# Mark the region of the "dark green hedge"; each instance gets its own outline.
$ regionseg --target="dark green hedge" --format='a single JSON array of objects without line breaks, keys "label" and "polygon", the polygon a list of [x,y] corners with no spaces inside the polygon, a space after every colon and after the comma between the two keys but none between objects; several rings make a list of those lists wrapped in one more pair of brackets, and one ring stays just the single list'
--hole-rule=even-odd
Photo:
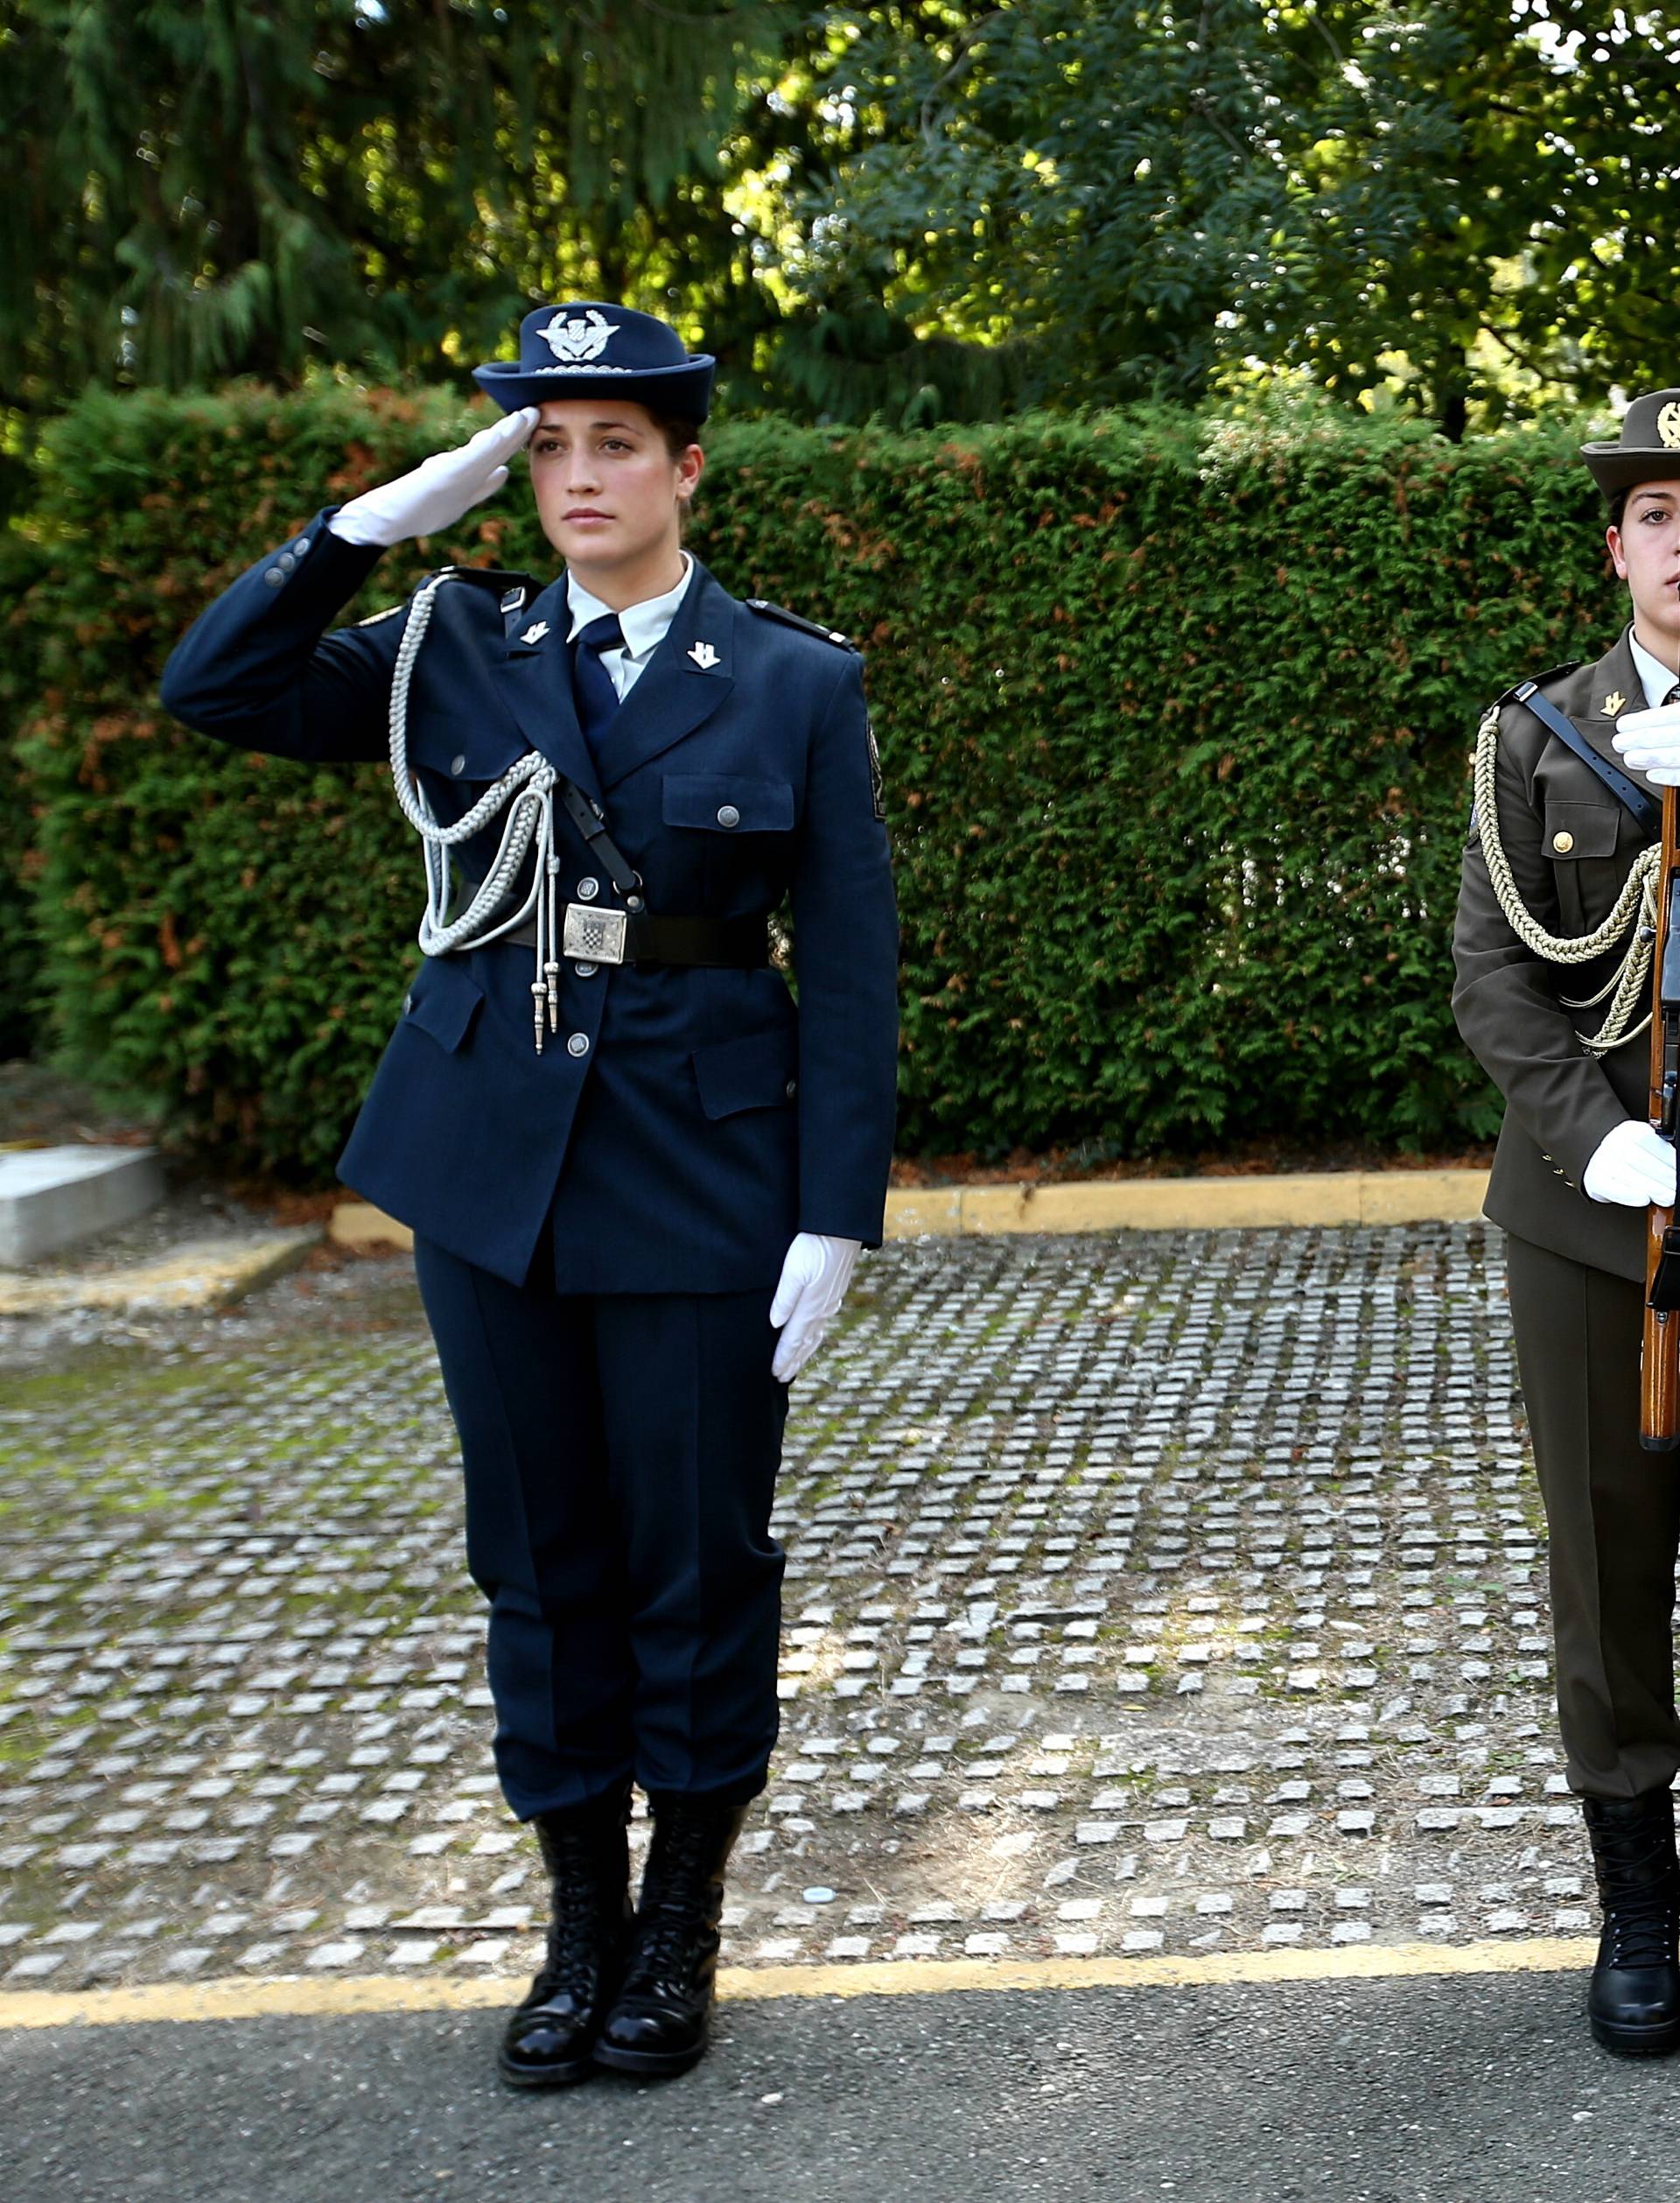
[{"label": "dark green hedge", "polygon": [[[1040,420],[910,438],[747,424],[718,435],[692,542],[728,586],[814,613],[863,639],[889,790],[905,934],[901,1149],[922,1154],[1067,1143],[1125,1156],[1273,1135],[1425,1147],[1488,1133],[1491,1098],[1452,1032],[1447,949],[1473,730],[1480,705],[1515,677],[1602,647],[1622,618],[1573,432],[1515,437],[1452,448],[1424,433],[1304,417],[1248,427],[1170,417]],[[154,700],[162,659],[195,611],[244,565],[327,502],[398,470],[468,425],[453,400],[328,389],[301,397],[89,398],[52,431],[31,538],[44,564],[11,639],[42,691],[22,744],[36,816],[37,907],[53,1041],[76,1068],[168,1097],[178,1130],[244,1162],[325,1174],[414,965],[419,859],[377,772],[312,769],[234,754],[170,723]],[[452,558],[552,568],[520,487],[450,539],[389,554],[357,614],[396,599],[424,567]]]}]

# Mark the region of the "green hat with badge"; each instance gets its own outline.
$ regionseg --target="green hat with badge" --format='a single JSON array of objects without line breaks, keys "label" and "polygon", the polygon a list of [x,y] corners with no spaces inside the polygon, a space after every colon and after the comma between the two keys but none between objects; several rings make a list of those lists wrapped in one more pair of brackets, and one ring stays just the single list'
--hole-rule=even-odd
[{"label": "green hat with badge", "polygon": [[1668,389],[1642,395],[1631,402],[1621,422],[1618,441],[1590,442],[1579,447],[1599,488],[1610,498],[1643,481],[1680,479],[1680,389]]}]

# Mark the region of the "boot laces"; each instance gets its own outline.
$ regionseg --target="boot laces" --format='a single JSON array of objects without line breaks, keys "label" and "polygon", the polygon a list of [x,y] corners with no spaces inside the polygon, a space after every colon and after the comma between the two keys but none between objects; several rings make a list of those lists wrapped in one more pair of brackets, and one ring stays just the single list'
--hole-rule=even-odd
[{"label": "boot laces", "polygon": [[1613,1966],[1629,1968],[1674,1964],[1680,1928],[1680,1877],[1676,1877],[1672,1836],[1666,1826],[1660,1829],[1598,1830],[1595,1849],[1597,1879]]},{"label": "boot laces", "polygon": [[710,1925],[702,1915],[711,1875],[716,1835],[701,1821],[678,1821],[658,1858],[655,1886],[645,1893],[637,1922],[636,1947],[631,1978],[640,1986],[657,1981],[682,1985],[699,1956]]},{"label": "boot laces", "polygon": [[597,1843],[582,1829],[564,1829],[549,1832],[546,1859],[550,1878],[550,1915],[542,1978],[550,1989],[564,1987],[586,1996],[595,1983],[599,1967],[603,1919],[602,1865]]}]

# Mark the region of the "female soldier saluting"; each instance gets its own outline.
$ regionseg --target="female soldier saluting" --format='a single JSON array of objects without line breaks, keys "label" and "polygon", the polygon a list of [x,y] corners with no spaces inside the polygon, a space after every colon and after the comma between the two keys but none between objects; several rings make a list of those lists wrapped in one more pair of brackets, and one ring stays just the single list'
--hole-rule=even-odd
[{"label": "female soldier saluting", "polygon": [[[576,2080],[595,2062],[649,2075],[682,2072],[704,2052],[726,1862],[774,1743],[780,1554],[768,1528],[789,1380],[841,1302],[859,1245],[879,1244],[893,1124],[896,933],[886,835],[858,656],[843,638],[762,602],[738,602],[680,545],[680,517],[698,481],[713,366],[653,316],[584,301],[537,310],[522,324],[520,359],[476,371],[509,418],[396,481],[322,514],[212,605],[172,656],[162,697],[180,719],[237,745],[306,761],[392,758],[396,792],[427,855],[424,963],[340,1165],[347,1182],[414,1229],[417,1276],[465,1456],[468,1566],[487,1599],[497,1767],[512,1811],[536,1825],[554,1896],[546,1962],[503,2038],[500,2072],[519,2086]],[[566,569],[554,583],[454,569],[374,621],[323,635],[389,544],[447,527],[506,482],[508,460],[526,442],[540,520]],[[625,1834],[633,1779],[649,1794],[654,1829],[634,1915]],[[800,1002],[767,959],[766,920],[791,901]]]}]

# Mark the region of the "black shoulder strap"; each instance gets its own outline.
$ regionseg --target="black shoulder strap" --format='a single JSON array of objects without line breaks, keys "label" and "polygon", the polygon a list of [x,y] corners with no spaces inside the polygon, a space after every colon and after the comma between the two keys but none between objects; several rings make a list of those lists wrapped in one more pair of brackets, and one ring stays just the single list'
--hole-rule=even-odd
[{"label": "black shoulder strap", "polygon": [[1661,806],[1623,772],[1600,755],[1571,720],[1540,692],[1536,682],[1526,680],[1509,692],[1512,700],[1524,705],[1600,779],[1603,785],[1627,808],[1645,836],[1655,838],[1661,831]]},{"label": "black shoulder strap", "polygon": [[861,656],[859,646],[844,633],[813,621],[785,607],[764,600],[745,600],[747,608],[760,615],[792,628],[836,646]]}]

